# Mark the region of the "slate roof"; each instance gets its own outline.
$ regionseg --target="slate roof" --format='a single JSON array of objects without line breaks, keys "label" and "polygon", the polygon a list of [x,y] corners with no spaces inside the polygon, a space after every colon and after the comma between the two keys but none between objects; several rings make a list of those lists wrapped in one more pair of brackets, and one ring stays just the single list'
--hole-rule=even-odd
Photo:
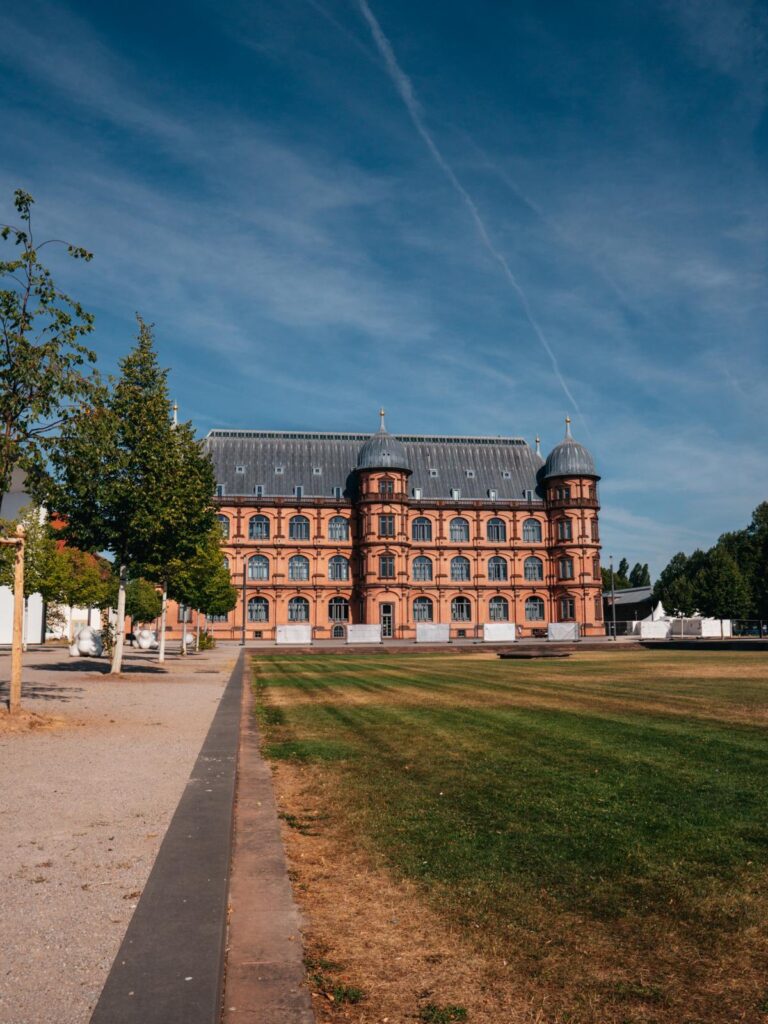
[{"label": "slate roof", "polygon": [[[213,459],[217,483],[223,486],[223,496],[254,496],[257,485],[263,486],[263,497],[294,497],[296,486],[302,486],[304,497],[334,497],[337,486],[348,499],[355,494],[355,469],[361,447],[371,438],[371,434],[241,430],[211,430],[203,443]],[[488,490],[495,490],[499,501],[525,501],[527,491],[532,491],[534,501],[542,498],[537,489],[537,478],[544,461],[523,439],[511,437],[457,437],[396,434],[404,448],[412,473],[408,480],[409,493],[420,487],[424,500],[437,499],[451,500],[451,489],[459,489],[461,500],[488,500]]]}]

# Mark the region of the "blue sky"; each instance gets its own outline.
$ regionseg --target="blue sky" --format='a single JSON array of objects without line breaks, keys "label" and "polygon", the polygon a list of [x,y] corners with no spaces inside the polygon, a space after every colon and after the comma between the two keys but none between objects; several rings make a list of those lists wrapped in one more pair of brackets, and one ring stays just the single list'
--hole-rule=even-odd
[{"label": "blue sky", "polygon": [[768,155],[768,22],[765,5],[744,0],[614,0],[597,3],[401,2],[394,0],[267,0],[237,3],[32,3],[0,11],[0,220],[8,219],[16,186],[33,192],[40,233],[66,237],[95,251],[92,264],[55,263],[56,276],[98,316],[93,343],[108,370],[132,343],[134,310],[151,320],[183,414],[199,426],[374,430],[381,403],[394,431],[541,436],[546,451],[562,437],[564,414],[574,416],[574,435],[593,449],[602,475],[604,549],[661,568],[674,551],[712,544],[721,531],[742,526],[766,494]]}]

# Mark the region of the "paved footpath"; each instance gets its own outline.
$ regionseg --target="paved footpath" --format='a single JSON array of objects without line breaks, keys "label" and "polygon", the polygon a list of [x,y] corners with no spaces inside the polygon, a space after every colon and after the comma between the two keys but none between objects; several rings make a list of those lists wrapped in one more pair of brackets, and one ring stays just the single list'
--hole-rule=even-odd
[{"label": "paved footpath", "polygon": [[[0,904],[0,1024],[87,1024],[146,882],[169,823],[185,788],[234,666],[239,649],[226,646],[188,659],[172,658],[161,672],[154,656],[128,652],[125,677],[115,681],[102,674],[103,662],[70,659],[62,648],[36,649],[26,654],[24,706],[29,710],[63,719],[62,728],[0,737],[0,862],[4,866]],[[9,655],[0,653],[0,680],[8,679]]]}]

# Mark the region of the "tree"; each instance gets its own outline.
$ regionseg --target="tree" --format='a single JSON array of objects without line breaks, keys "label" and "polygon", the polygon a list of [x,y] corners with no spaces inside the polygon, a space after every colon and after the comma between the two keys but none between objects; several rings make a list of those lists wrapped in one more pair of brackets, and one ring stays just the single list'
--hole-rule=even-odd
[{"label": "tree", "polygon": [[668,612],[678,615],[689,616],[695,611],[696,600],[694,590],[693,580],[690,570],[690,559],[682,552],[678,552],[670,561],[660,575],[654,588],[654,600],[663,604]]},{"label": "tree", "polygon": [[139,577],[130,581],[126,588],[126,606],[125,610],[126,616],[130,618],[132,626],[136,623],[142,624],[152,622],[161,614],[161,599],[155,586],[144,578]]},{"label": "tree", "polygon": [[734,558],[721,547],[715,546],[707,555],[705,563],[696,576],[694,582],[694,590],[699,611],[703,614],[719,619],[738,618],[746,616],[749,612],[751,600],[749,589]]},{"label": "tree", "polygon": [[651,585],[650,573],[648,564],[644,564],[636,563],[629,576],[629,585],[632,587],[643,587]]},{"label": "tree", "polygon": [[120,362],[120,376],[108,386],[100,386],[91,407],[81,409],[63,424],[60,441],[51,454],[50,503],[66,522],[62,533],[75,546],[88,551],[111,551],[118,575],[117,620],[111,672],[120,673],[123,652],[126,588],[129,574],[152,577],[152,569],[166,563],[172,557],[182,558],[194,552],[198,538],[209,530],[214,521],[212,502],[214,483],[211,462],[204,458],[188,424],[177,427],[172,423],[166,373],[158,364],[150,328],[139,316],[137,345]]},{"label": "tree", "polygon": [[[221,552],[221,533],[219,525],[215,524],[200,541],[194,556],[186,560],[176,559],[167,566],[167,574],[169,593],[171,597],[187,607],[196,609],[207,615],[224,615],[235,607],[238,593],[231,583],[229,571],[224,564]],[[182,639],[182,653],[185,653],[185,643]]]},{"label": "tree", "polygon": [[40,262],[40,252],[46,245],[63,244],[73,259],[88,261],[93,257],[85,249],[52,239],[36,244],[33,236],[31,210],[34,200],[28,193],[18,190],[14,194],[14,204],[21,224],[0,226],[0,238],[16,245],[15,258],[0,262],[0,353],[0,499],[9,489],[12,471],[19,466],[29,478],[39,477],[44,471],[45,454],[50,445],[50,433],[62,425],[91,393],[95,379],[94,372],[87,367],[97,358],[81,341],[93,329],[93,316],[78,303],[56,287],[50,271]]}]

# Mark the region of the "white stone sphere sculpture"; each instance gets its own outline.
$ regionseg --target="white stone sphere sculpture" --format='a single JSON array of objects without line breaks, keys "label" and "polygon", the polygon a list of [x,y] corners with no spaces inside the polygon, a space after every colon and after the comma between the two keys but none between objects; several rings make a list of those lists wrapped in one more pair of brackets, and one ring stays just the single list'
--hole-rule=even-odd
[{"label": "white stone sphere sculpture", "polygon": [[159,645],[154,631],[147,629],[141,629],[136,634],[136,643],[140,650],[153,650],[157,649]]},{"label": "white stone sphere sculpture", "polygon": [[98,657],[102,655],[103,651],[103,645],[101,636],[99,632],[91,627],[85,626],[78,631],[70,648],[70,655],[74,657]]}]

